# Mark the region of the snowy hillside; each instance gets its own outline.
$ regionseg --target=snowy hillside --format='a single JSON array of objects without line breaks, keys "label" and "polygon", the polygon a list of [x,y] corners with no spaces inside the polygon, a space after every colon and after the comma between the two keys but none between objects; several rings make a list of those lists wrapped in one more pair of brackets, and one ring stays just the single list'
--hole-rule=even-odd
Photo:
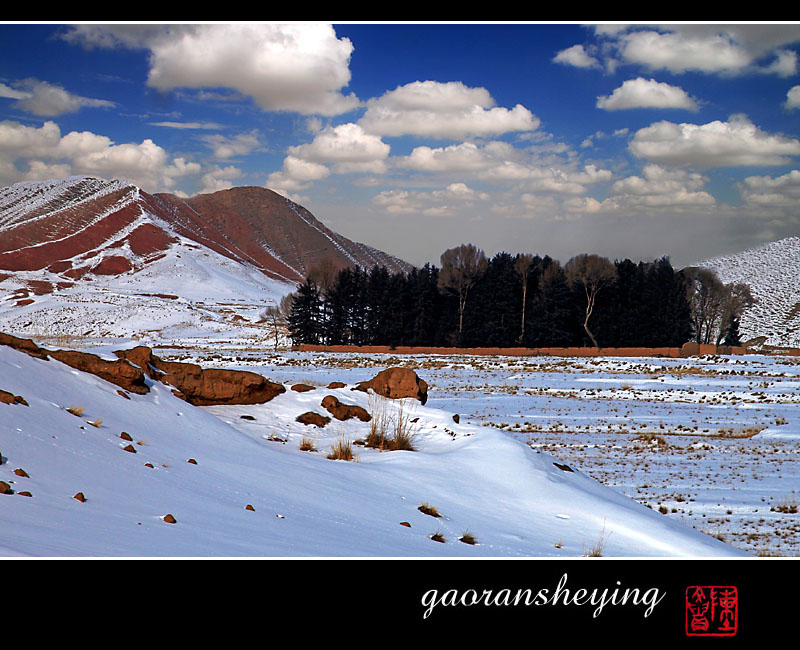
[{"label": "snowy hillside", "polygon": [[740,326],[742,340],[763,336],[767,336],[766,345],[800,347],[800,237],[791,237],[739,253],[703,261],[696,265],[714,269],[725,284],[743,282],[750,285],[753,296],[757,299],[758,303],[744,313]]},{"label": "snowy hillside", "polygon": [[[146,343],[214,341],[265,342],[270,334],[258,320],[265,307],[274,305],[295,288],[295,284],[271,279],[257,269],[229,259],[178,236],[176,242],[157,260],[138,270],[112,276],[99,275],[75,285],[58,288],[57,280],[44,271],[19,272],[0,285],[0,330],[27,337],[32,336],[45,340],[68,336],[136,339]],[[56,288],[50,293],[37,294],[29,287],[43,281],[51,281]]]},{"label": "snowy hillside", "polygon": [[[383,401],[347,387],[297,392],[291,389],[262,405],[195,407],[177,398],[166,385],[149,381],[150,393],[120,395],[118,387],[53,360],[41,360],[0,345],[0,388],[25,401],[0,404],[0,477],[15,493],[0,495],[4,523],[0,529],[0,555],[77,556],[579,556],[598,550],[605,556],[735,556],[743,553],[638,503],[498,430],[454,422],[452,413],[421,405],[413,399]],[[356,445],[356,463],[327,459],[331,446],[340,439],[364,439],[369,424],[356,419],[332,422],[323,428],[296,422],[299,413],[320,410],[321,399],[330,393],[345,403],[392,415],[401,407],[413,425],[415,451],[380,451]],[[426,503],[440,511],[438,519],[417,509]],[[318,451],[300,451],[303,439]],[[468,531],[477,544],[459,541]]]}]

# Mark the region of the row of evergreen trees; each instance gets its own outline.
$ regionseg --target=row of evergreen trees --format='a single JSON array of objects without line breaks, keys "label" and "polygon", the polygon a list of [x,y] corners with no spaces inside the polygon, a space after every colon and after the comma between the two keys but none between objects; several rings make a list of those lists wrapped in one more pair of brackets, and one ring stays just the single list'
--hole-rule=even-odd
[{"label": "row of evergreen trees", "polygon": [[523,347],[568,347],[573,346],[638,347],[680,346],[694,337],[690,281],[683,271],[674,270],[667,257],[651,262],[611,261],[593,256],[580,256],[563,265],[548,256],[515,255],[502,252],[489,259],[469,244],[443,253],[441,269],[429,264],[406,273],[391,273],[381,266],[368,270],[356,267],[343,268],[321,284],[311,274],[294,295],[288,320],[292,343],[409,346]]}]

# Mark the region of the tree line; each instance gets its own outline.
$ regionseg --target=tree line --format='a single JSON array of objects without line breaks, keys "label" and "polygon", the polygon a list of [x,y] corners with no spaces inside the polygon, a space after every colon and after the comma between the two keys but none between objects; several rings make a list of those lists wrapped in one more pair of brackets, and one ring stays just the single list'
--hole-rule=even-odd
[{"label": "tree line", "polygon": [[742,312],[754,303],[748,285],[722,283],[713,271],[703,268],[674,269],[666,256],[651,262],[613,261],[597,255],[580,254],[563,264],[545,255],[499,253],[489,258],[473,244],[463,244],[442,253],[439,267],[429,264],[406,273],[389,271],[384,267],[365,268],[357,267],[334,268],[329,261],[310,270],[305,281],[278,307],[272,309],[271,318],[285,317],[293,344],[482,347],[677,347],[688,341],[734,345],[741,344],[738,328]]}]

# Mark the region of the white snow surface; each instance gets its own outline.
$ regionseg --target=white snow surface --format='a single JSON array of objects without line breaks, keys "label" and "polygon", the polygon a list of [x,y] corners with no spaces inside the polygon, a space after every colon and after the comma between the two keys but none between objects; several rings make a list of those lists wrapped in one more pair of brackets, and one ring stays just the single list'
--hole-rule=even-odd
[{"label": "white snow surface", "polygon": [[[604,556],[643,557],[736,557],[745,553],[643,505],[577,471],[564,471],[553,464],[561,461],[496,428],[454,421],[452,411],[408,400],[383,400],[351,389],[356,377],[342,371],[347,387],[299,392],[289,390],[263,405],[195,408],[173,395],[168,387],[153,381],[149,395],[120,396],[116,386],[52,360],[38,360],[6,347],[0,347],[0,388],[23,397],[29,405],[0,403],[0,480],[10,484],[15,494],[0,496],[0,555],[46,556],[339,557],[489,557],[576,557],[600,545]],[[356,462],[329,460],[326,455],[334,441],[364,439],[369,425],[358,420],[333,421],[324,428],[299,424],[294,418],[309,409],[327,415],[319,403],[326,394],[371,410],[381,403],[393,414],[401,407],[414,418],[415,450],[383,452],[355,445]],[[123,451],[122,431],[131,434],[137,454]],[[425,502],[443,515],[436,519],[417,510]],[[300,451],[300,441],[310,438],[318,451]],[[478,540],[475,546],[458,541],[467,530]],[[71,405],[84,408],[80,417],[67,411]],[[277,368],[273,366],[271,380],[282,381]],[[87,497],[84,503],[72,498],[79,491]],[[362,370],[358,381],[376,373]],[[438,531],[445,543],[430,539]],[[177,523],[163,521],[171,513]],[[13,474],[23,468],[29,477]]]},{"label": "white snow surface", "polygon": [[[268,340],[269,333],[264,325],[259,323],[261,312],[295,289],[296,284],[271,279],[254,267],[232,260],[175,234],[178,242],[171,245],[164,257],[118,276],[88,275],[74,286],[38,296],[31,294],[32,304],[19,305],[19,291],[25,287],[25,280],[47,280],[54,283],[62,280],[46,271],[18,272],[0,285],[0,330],[20,336],[45,340],[77,334],[86,337],[136,339],[145,344],[209,341],[230,341],[260,343]],[[126,247],[113,249],[116,255],[129,252]]]}]

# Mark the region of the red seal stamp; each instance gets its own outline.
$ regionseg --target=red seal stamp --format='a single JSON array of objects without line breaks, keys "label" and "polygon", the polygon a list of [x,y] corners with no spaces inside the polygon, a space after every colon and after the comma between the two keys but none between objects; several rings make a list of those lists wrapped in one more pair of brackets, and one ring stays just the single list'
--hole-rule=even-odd
[{"label": "red seal stamp", "polygon": [[685,631],[687,636],[733,636],[737,633],[738,623],[738,589],[734,586],[691,586],[686,588],[686,626]]}]

